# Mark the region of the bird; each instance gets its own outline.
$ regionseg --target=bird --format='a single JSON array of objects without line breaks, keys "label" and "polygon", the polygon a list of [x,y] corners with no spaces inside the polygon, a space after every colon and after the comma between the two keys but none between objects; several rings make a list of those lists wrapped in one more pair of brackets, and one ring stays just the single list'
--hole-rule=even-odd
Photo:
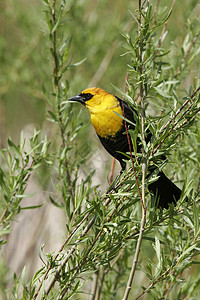
[{"label": "bird", "polygon": [[[100,88],[92,87],[84,90],[80,93],[67,99],[67,101],[81,103],[88,110],[92,124],[100,141],[109,154],[119,161],[121,166],[121,170],[117,178],[117,180],[126,168],[126,160],[130,157],[126,154],[130,152],[130,146],[132,153],[134,150],[130,135],[129,136],[129,143],[128,141],[125,124],[128,124],[128,128],[135,130],[136,124],[135,116],[137,115],[137,111],[128,105],[127,103],[116,96]],[[170,203],[175,203],[180,199],[182,191],[165,175],[163,171],[158,171],[157,174],[158,179],[147,186],[149,190],[156,200],[155,202],[157,207],[164,208],[168,208]],[[142,149],[140,138],[137,136],[137,153],[141,153]],[[149,128],[146,135],[146,144],[151,140],[152,135]],[[157,168],[156,166],[151,166],[149,171],[151,175]]]}]

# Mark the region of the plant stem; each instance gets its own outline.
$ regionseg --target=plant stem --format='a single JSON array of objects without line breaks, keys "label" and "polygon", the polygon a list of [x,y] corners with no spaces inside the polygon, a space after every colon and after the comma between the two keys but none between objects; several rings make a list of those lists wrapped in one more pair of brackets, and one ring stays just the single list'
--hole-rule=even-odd
[{"label": "plant stem", "polygon": [[[53,286],[57,279],[57,275],[61,272],[62,268],[64,267],[75,250],[81,239],[88,231],[92,226],[94,223],[95,218],[94,216],[92,220],[91,220],[86,228],[76,243],[71,249],[67,256],[57,270],[57,271],[48,288],[46,293],[48,294]],[[88,258],[91,251],[102,234],[106,232],[104,230],[105,226],[104,224],[101,229],[96,236],[94,240],[88,249],[88,250],[82,259],[78,264],[78,265],[72,270],[77,272],[73,276],[78,275],[79,272],[84,265],[87,261]],[[105,223],[106,223],[110,222],[114,214],[124,199],[124,197],[122,197],[113,210],[105,221]],[[62,298],[67,292],[67,288],[62,291]],[[106,207],[109,204],[111,200],[109,199],[108,199],[105,204]]]},{"label": "plant stem", "polygon": [[96,272],[94,273],[93,286],[92,290],[92,294],[90,298],[90,300],[95,300],[97,292],[98,288],[97,290],[98,286],[99,274],[100,269],[98,265]]},{"label": "plant stem", "polygon": [[125,292],[123,299],[123,300],[127,300],[131,289],[133,280],[135,273],[138,261],[143,236],[145,223],[146,221],[146,209],[143,209],[142,211],[143,213],[141,221],[140,231],[139,233],[139,237],[137,241],[136,249],[132,265],[131,271],[129,277],[129,278]]},{"label": "plant stem", "polygon": [[[190,105],[183,113],[177,122],[174,123],[170,129],[169,129],[167,134],[161,141],[152,153],[152,155],[155,154],[162,144],[170,134],[177,125],[178,123],[184,115],[186,115],[194,104],[195,104],[196,100],[194,100]],[[192,94],[189,99],[186,100],[182,106],[178,109],[173,118],[170,119],[166,124],[161,131],[162,131],[167,128],[168,125],[172,123],[182,110],[188,103],[196,94],[200,89],[200,85]],[[198,114],[198,109],[197,112]]]},{"label": "plant stem", "polygon": [[153,27],[156,19],[157,9],[158,11],[159,0],[157,0],[156,6],[154,12],[153,20],[152,23],[152,27]]},{"label": "plant stem", "polygon": [[84,222],[89,216],[92,212],[92,211],[88,213],[83,219],[75,228],[68,236],[56,255],[49,266],[45,273],[37,290],[34,295],[33,299],[36,299],[43,284],[45,279],[46,279],[51,269],[54,262],[55,262],[59,255],[61,253],[65,246],[76,232]]},{"label": "plant stem", "polygon": [[115,162],[116,160],[113,156],[111,168],[109,176],[109,183],[110,185],[113,181],[114,172],[115,166]]},{"label": "plant stem", "polygon": [[[130,138],[128,131],[128,129],[125,115],[123,101],[122,102],[122,109],[124,120],[125,127],[129,149],[132,165],[134,173],[135,178],[138,191],[140,198],[143,208],[144,208],[144,204],[142,195],[140,189],[138,180],[136,172],[133,158],[131,145]],[[125,93],[126,91],[128,76],[128,72],[126,75],[124,91]]]},{"label": "plant stem", "polygon": [[97,296],[97,300],[98,300],[102,299],[100,298],[101,296],[101,292],[103,285],[103,281],[104,283],[105,276],[107,272],[107,269],[106,271],[105,266],[103,266],[103,272],[100,283],[98,290]]},{"label": "plant stem", "polygon": [[46,294],[47,296],[54,285],[57,279],[57,275],[59,275],[62,269],[66,264],[69,259],[75,250],[81,239],[89,230],[92,226],[94,222],[95,218],[94,216],[90,221],[89,223],[85,228],[80,236],[80,237],[63,260],[62,262],[57,269],[55,274],[54,275],[47,288],[45,292],[44,291],[44,295],[43,299],[46,299]]},{"label": "plant stem", "polygon": [[[57,106],[56,109],[58,114],[58,118],[62,143],[62,146],[64,150],[66,146],[65,134],[62,117],[60,101],[59,92],[60,94],[60,86],[59,67],[57,55],[57,31],[58,30],[54,29],[53,34],[53,47],[54,67],[54,75],[53,73],[54,79],[54,86],[56,97],[56,102]],[[72,200],[74,197],[74,192],[73,190],[71,177],[69,169],[69,162],[66,157],[64,163],[66,170],[66,175],[68,183],[69,192],[71,196]],[[51,13],[52,13],[53,28],[55,26],[57,21],[56,18],[56,0],[53,0]]]},{"label": "plant stem", "polygon": [[[137,242],[135,253],[129,278],[123,299],[123,300],[127,300],[132,286],[133,280],[135,273],[138,261],[143,237],[144,229],[146,221],[146,214],[147,204],[145,207],[145,185],[146,163],[146,154],[143,146],[142,149],[142,198],[141,196],[142,202],[142,216],[139,235]],[[141,11],[142,9],[141,4],[141,0],[139,0],[139,10],[138,27],[139,45],[138,52],[140,65],[139,69],[140,75],[140,83],[141,81],[140,87],[141,109],[141,114],[142,140],[144,143],[145,139],[145,119],[144,98],[144,91],[142,75],[143,74],[142,53],[141,29]]]},{"label": "plant stem", "polygon": [[[83,236],[85,236],[94,223],[95,219],[95,217],[93,217],[89,222],[85,229],[83,231],[80,235],[75,244],[74,244],[69,252],[60,265],[57,269],[55,273],[46,290],[45,295],[47,295],[50,291],[55,283],[57,279],[57,275],[59,275],[62,269],[66,264],[71,256],[74,252],[76,248],[79,244],[79,242]],[[45,273],[43,278],[33,298],[34,299],[38,298],[39,292],[44,282],[52,268],[53,263],[54,263],[64,248],[64,247],[69,241],[75,233],[94,210],[91,210],[83,219],[77,226],[73,231],[73,232],[69,234],[67,238],[61,247],[50,265]],[[98,239],[97,236],[87,252],[87,253],[80,263],[77,267],[77,272],[84,263],[89,253],[95,244]],[[106,222],[110,221],[114,213],[119,206],[122,202],[124,198],[123,196],[111,213]],[[110,198],[106,200],[104,205],[107,207],[111,200]],[[102,232],[104,225],[103,227],[99,233],[98,236],[99,238]]]},{"label": "plant stem", "polygon": [[[141,108],[141,116],[142,142],[146,141],[145,140],[145,118],[144,99],[144,91],[143,80],[142,76],[143,72],[142,52],[141,30],[141,8],[142,10],[141,4],[141,0],[139,0],[139,14],[138,25],[139,47],[138,52],[140,65],[139,69],[140,75],[140,88]],[[142,145],[142,195],[143,211],[145,208],[144,209],[145,202],[145,184],[146,164],[146,154],[144,150],[144,148]]]},{"label": "plant stem", "polygon": [[166,129],[167,126],[171,123],[173,122],[178,115],[187,104],[196,94],[200,89],[200,85],[192,94],[189,99],[186,100],[183,104],[177,111],[173,117],[173,118],[170,119],[165,125],[162,130]]},{"label": "plant stem", "polygon": [[[162,41],[163,36],[165,32],[167,25],[169,21],[169,18],[168,18],[166,22],[165,23],[160,37],[159,40],[158,44],[158,48],[160,48]],[[168,16],[169,17],[169,16],[171,13],[173,9],[176,2],[176,0],[173,0],[173,2],[171,6],[169,11]]]},{"label": "plant stem", "polygon": [[[200,33],[199,33],[197,34],[196,34],[191,43],[183,58],[182,57],[182,61],[180,62],[184,63],[184,60],[185,62],[190,53],[192,48],[193,48],[198,39],[200,35]],[[178,75],[180,71],[181,67],[181,65],[179,65],[176,70],[176,72],[174,76],[175,79]]]}]

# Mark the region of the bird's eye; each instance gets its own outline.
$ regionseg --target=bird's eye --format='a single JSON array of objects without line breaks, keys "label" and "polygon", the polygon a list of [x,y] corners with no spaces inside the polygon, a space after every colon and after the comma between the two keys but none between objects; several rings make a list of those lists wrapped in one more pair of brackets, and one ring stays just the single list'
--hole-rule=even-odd
[{"label": "bird's eye", "polygon": [[90,100],[93,96],[93,95],[89,93],[86,93],[82,94],[85,100],[86,101]]}]

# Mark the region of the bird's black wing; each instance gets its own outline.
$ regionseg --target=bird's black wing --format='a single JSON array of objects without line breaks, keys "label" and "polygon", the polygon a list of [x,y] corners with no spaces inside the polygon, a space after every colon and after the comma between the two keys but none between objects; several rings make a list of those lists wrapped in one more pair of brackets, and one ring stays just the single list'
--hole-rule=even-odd
[{"label": "bird's black wing", "polygon": [[[123,126],[121,130],[117,132],[118,133],[114,136],[108,136],[105,138],[98,136],[102,144],[108,152],[111,155],[117,159],[120,163],[122,167],[122,169],[125,169],[126,163],[122,160],[126,159],[130,159],[125,155],[122,154],[130,151],[126,130],[125,125],[125,121],[123,121]],[[119,102],[121,107],[124,112],[125,116],[126,119],[131,121],[131,123],[127,122],[127,128],[130,129],[135,129],[135,120],[134,113],[138,114],[137,113],[136,111],[131,109],[127,104],[117,97],[116,97]],[[130,135],[129,134],[129,138],[131,149],[131,151],[133,151],[133,147]],[[136,142],[139,143],[139,140]]]},{"label": "bird's black wing", "polygon": [[135,115],[136,117],[138,113],[137,112],[135,109],[129,107],[128,104],[119,98],[115,96],[119,102],[122,109],[122,113],[124,111],[125,118],[131,121],[131,123],[128,123],[129,128],[134,130],[135,128],[136,121],[135,120]]},{"label": "bird's black wing", "polygon": [[[123,122],[123,126],[121,130],[117,132],[115,136],[107,136],[106,138],[102,138],[102,137],[98,135],[99,138],[102,144],[108,152],[111,155],[117,159],[120,163],[122,167],[122,169],[125,169],[126,164],[123,159],[129,159],[126,155],[122,154],[125,153],[130,152],[130,146],[131,148],[131,152],[133,152],[133,146],[132,141],[130,135],[129,136],[129,140],[130,144],[129,146],[128,140],[125,123],[125,119]],[[128,129],[130,129],[135,130],[136,122],[135,118],[136,118],[138,114],[136,110],[134,108],[130,108],[127,103],[126,103],[120,99],[121,98],[116,97],[124,113],[126,119],[131,121],[130,122],[132,123],[126,122],[126,124]],[[141,142],[138,136],[137,138],[137,151],[138,153],[141,149]],[[147,139],[149,142],[151,135],[150,130],[147,135]]]},{"label": "bird's black wing", "polygon": [[[137,118],[138,114],[138,112],[133,108],[132,107],[130,108],[128,104],[122,100],[120,98],[116,97],[118,100],[123,112],[123,108],[124,106],[124,110],[125,118],[131,121],[133,123],[128,123],[128,125],[129,129],[133,129],[134,130],[136,125],[136,121],[135,118]],[[147,144],[150,140],[152,135],[149,129],[147,129],[146,133],[146,137],[145,139]],[[139,146],[140,141],[141,140],[137,139],[138,144]]]}]

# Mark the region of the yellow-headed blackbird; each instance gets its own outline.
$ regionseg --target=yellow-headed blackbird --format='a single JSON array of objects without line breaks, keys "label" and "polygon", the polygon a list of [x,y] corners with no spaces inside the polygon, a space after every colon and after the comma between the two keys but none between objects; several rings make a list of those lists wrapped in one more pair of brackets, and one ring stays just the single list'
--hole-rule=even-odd
[{"label": "yellow-headed blackbird", "polygon": [[[123,153],[130,152],[129,147],[125,126],[125,122],[123,118],[118,115],[123,116],[123,108],[124,110],[125,119],[130,120],[129,128],[134,130],[135,128],[134,113],[138,113],[130,108],[127,104],[117,97],[109,93],[102,89],[93,87],[94,88],[89,88],[83,91],[79,94],[68,99],[70,101],[74,101],[79,102],[86,107],[90,114],[91,122],[101,142],[110,155],[116,158],[120,163],[122,168],[121,173],[125,170],[126,166],[124,159],[127,159],[127,155],[123,155]],[[154,182],[148,185],[148,189],[153,193],[157,200],[160,207],[167,208],[169,203],[174,203],[180,199],[181,191],[173,182],[168,179],[161,170],[158,174],[159,178]],[[137,152],[141,152],[140,140],[137,138]],[[151,138],[150,130],[147,134],[146,141],[147,143]],[[150,168],[150,172],[154,172],[155,167]],[[133,152],[133,146],[130,138],[131,147]]]}]

